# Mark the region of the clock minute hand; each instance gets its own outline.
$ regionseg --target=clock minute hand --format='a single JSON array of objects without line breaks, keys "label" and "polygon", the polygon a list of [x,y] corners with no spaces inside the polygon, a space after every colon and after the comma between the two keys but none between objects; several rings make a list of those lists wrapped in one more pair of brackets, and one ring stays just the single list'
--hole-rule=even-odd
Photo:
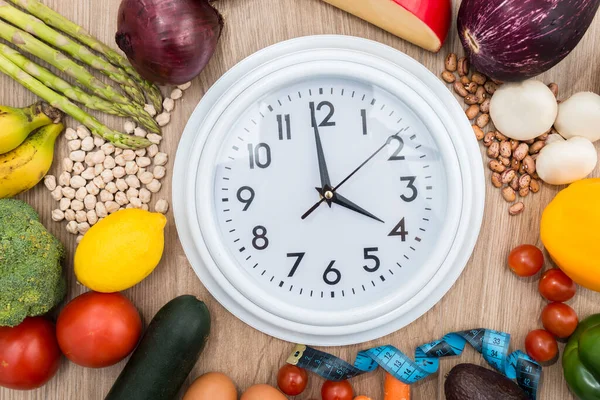
[{"label": "clock minute hand", "polygon": [[320,206],[322,202],[327,202],[328,206],[331,207],[331,185],[324,153],[317,122],[316,120],[314,103],[310,102],[309,104],[311,112],[311,121],[314,131],[317,152],[317,156],[320,176],[322,191],[320,192],[322,196],[320,200],[316,203],[306,212],[301,217],[301,219],[305,219]]},{"label": "clock minute hand", "polygon": [[[326,160],[325,159],[324,153],[317,122],[316,120],[314,103],[310,102],[311,116],[311,121],[314,131],[317,153],[318,164],[320,176],[321,186],[324,190],[329,190],[331,187]],[[329,206],[331,204],[328,202]]]}]

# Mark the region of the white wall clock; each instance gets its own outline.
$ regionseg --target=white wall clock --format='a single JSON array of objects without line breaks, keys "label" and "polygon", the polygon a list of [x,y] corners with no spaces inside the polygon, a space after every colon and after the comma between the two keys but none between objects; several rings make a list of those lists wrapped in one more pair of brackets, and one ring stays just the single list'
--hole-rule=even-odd
[{"label": "white wall clock", "polygon": [[240,319],[263,332],[285,340],[316,345],[340,345],[362,342],[388,334],[412,322],[439,301],[459,276],[471,254],[480,229],[484,199],[483,169],[476,140],[462,109],[444,85],[420,63],[387,46],[359,38],[340,36],[311,36],[283,42],[256,53],[231,69],[209,90],[195,110],[182,137],[175,161],[173,195],[176,223],[183,247],[198,277],[219,302]]}]

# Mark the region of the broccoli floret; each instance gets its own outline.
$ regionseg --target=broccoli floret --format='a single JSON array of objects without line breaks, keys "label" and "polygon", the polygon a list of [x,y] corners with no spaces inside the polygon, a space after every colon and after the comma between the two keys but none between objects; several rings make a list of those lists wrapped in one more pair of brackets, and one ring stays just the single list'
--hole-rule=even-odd
[{"label": "broccoli floret", "polygon": [[35,316],[47,313],[63,299],[66,293],[66,284],[62,271],[61,261],[66,253],[63,245],[40,223],[38,215],[34,209],[25,202],[14,199],[0,199],[0,326],[16,326],[28,316]]}]

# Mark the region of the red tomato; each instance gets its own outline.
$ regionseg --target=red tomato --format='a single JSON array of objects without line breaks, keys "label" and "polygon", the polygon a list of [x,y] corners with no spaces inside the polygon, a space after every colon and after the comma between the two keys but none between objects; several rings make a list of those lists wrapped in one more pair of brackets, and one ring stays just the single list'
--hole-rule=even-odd
[{"label": "red tomato", "polygon": [[26,390],[38,388],[43,385],[55,375],[60,365],[61,353],[56,339],[55,328],[53,323],[41,317],[25,318],[22,323],[15,327],[0,327],[0,363],[1,367],[0,374],[0,385],[11,389]]},{"label": "red tomato", "polygon": [[542,276],[539,282],[539,291],[541,295],[549,301],[562,302],[570,300],[576,294],[576,285],[563,271],[557,268],[553,268],[545,272]]},{"label": "red tomato", "polygon": [[286,364],[280,368],[277,378],[278,386],[284,394],[291,396],[299,395],[305,390],[308,380],[308,376],[306,370],[290,364]]},{"label": "red tomato", "polygon": [[89,292],[79,296],[66,305],[60,314],[57,323],[57,335],[59,344],[66,357],[76,364],[86,367],[100,368],[112,365],[125,358],[135,348],[142,332],[142,321],[136,308],[126,297],[119,293],[103,293]]},{"label": "red tomato", "polygon": [[529,277],[534,275],[540,271],[543,265],[544,261],[543,253],[537,247],[527,244],[525,245],[521,245],[513,249],[508,256],[508,266],[515,274],[521,277]]},{"label": "red tomato", "polygon": [[350,383],[346,380],[340,382],[328,381],[323,384],[321,391],[322,400],[353,400],[353,389]]},{"label": "red tomato", "polygon": [[539,362],[547,362],[555,359],[558,352],[558,345],[554,337],[548,332],[542,329],[538,329],[530,332],[525,339],[525,346],[527,354],[535,360]]},{"label": "red tomato", "polygon": [[554,302],[547,305],[543,310],[541,316],[543,325],[545,329],[554,335],[559,338],[568,338],[576,329],[579,321],[576,312],[569,306],[563,303]]}]

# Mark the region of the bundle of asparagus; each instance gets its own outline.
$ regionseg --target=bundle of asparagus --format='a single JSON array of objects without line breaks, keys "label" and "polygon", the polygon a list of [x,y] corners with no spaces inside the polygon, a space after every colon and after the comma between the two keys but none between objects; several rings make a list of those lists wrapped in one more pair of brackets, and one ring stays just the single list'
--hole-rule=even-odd
[{"label": "bundle of asparagus", "polygon": [[[70,100],[82,104],[91,109],[114,115],[131,118],[150,132],[161,133],[157,123],[144,107],[147,98],[157,111],[162,109],[162,95],[157,87],[141,78],[126,59],[93,37],[78,26],[42,4],[36,0],[8,0],[32,14],[28,14],[2,0],[0,0],[0,37],[20,49],[45,61],[76,81],[81,87],[73,85],[27,58],[19,52],[0,42],[0,70],[45,100],[85,125],[96,134],[123,148],[137,148],[149,146],[149,141],[116,132],[103,125]],[[84,67],[72,60],[69,56],[103,74],[122,89],[124,93],[98,79]]]},{"label": "bundle of asparagus", "polygon": [[162,109],[162,95],[160,91],[156,86],[142,78],[131,65],[127,59],[92,36],[80,26],[67,19],[58,13],[36,0],[8,0],[22,8],[43,21],[48,25],[53,27],[77,39],[91,49],[101,54],[114,65],[123,69],[143,88],[151,103],[159,113]]}]

